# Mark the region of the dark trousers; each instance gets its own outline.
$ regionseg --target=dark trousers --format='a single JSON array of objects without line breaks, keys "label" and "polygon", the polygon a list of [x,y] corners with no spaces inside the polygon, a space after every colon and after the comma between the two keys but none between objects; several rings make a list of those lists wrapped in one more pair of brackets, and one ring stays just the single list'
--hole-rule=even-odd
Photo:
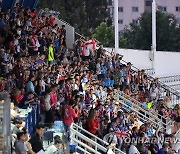
[{"label": "dark trousers", "polygon": [[44,122],[47,126],[51,126],[53,124],[54,120],[54,111],[50,109],[49,111],[45,111],[45,122]]}]

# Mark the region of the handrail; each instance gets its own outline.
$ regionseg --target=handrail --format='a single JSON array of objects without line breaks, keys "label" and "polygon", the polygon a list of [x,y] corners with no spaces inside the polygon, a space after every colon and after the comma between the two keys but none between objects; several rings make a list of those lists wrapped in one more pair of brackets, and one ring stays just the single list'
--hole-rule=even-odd
[{"label": "handrail", "polygon": [[[174,143],[172,148],[175,150],[178,150],[180,146],[180,144],[179,139],[177,135],[180,133],[180,128],[175,134],[175,138],[177,139],[175,143]],[[176,153],[180,154],[178,152],[180,151],[176,151]]]},{"label": "handrail", "polygon": [[174,87],[175,86],[180,86],[180,84],[172,84],[174,85],[170,85]]},{"label": "handrail", "polygon": [[83,152],[85,153],[83,154],[92,154],[90,153],[79,146],[76,147],[76,148],[82,151]]},{"label": "handrail", "polygon": [[[137,105],[138,103],[138,106],[142,108],[142,110],[148,111],[149,114],[152,114],[150,115],[154,117],[154,114],[157,114],[158,115],[157,119],[161,120],[164,119],[168,120],[168,118],[164,118],[162,115],[158,114],[154,111],[150,110],[147,109],[147,110],[143,108],[142,102],[141,104],[138,100],[137,100],[127,95],[123,92],[120,91],[120,93],[119,91],[120,95],[126,98],[131,101],[131,103],[135,104],[134,103],[134,101]],[[159,117],[161,118],[158,118]]]},{"label": "handrail", "polygon": [[145,68],[142,70],[155,70],[152,68]]},{"label": "handrail", "polygon": [[[92,143],[90,144],[97,146],[97,148],[103,151],[104,152],[108,151],[107,150],[105,147],[92,140],[86,136],[77,131],[78,130],[73,129],[73,133],[74,131],[75,133],[78,137],[79,138],[80,138],[88,142],[88,143]],[[92,151],[91,147],[87,148]],[[97,152],[94,150],[93,148],[93,152]],[[74,140],[72,136],[71,138]],[[81,141],[79,140],[78,140],[79,142]]]},{"label": "handrail", "polygon": [[72,127],[74,126],[77,127],[77,128],[82,130],[82,131],[86,133],[92,137],[98,139],[98,140],[103,142],[103,143],[107,145],[109,144],[105,141],[104,141],[98,137],[86,130],[74,123],[73,122]]},{"label": "handrail", "polygon": [[173,77],[177,77],[180,76],[180,75],[172,75],[168,76],[158,77],[160,79],[169,78]]},{"label": "handrail", "polygon": [[[128,98],[124,97],[125,95],[123,96],[119,94],[123,94],[120,92],[118,93],[117,91],[115,94],[115,98],[117,98],[118,99],[117,102],[119,99],[119,98],[124,101],[129,102],[134,106],[129,108],[131,108],[131,110],[132,110],[144,117],[144,118],[149,120],[154,123],[158,126],[158,123],[161,123],[164,128],[166,129],[171,122],[172,122],[169,118],[165,118],[160,115],[159,116],[155,111],[153,115],[150,111],[144,109],[139,105],[132,103],[135,102],[137,103],[138,101],[134,99],[130,97]],[[127,107],[130,107],[127,104],[121,101],[119,102]],[[145,113],[145,114],[144,116],[142,113],[138,112],[141,111]],[[148,115],[150,118],[148,119],[145,115]],[[158,121],[156,122],[152,121],[154,120]],[[161,116],[161,119],[158,117]],[[129,100],[129,98],[131,98],[131,100]],[[153,119],[150,119],[151,117]],[[155,115],[156,113],[157,115]],[[141,118],[140,116],[139,118]],[[165,123],[164,121],[165,119]],[[133,102],[132,100],[133,99]]]},{"label": "handrail", "polygon": [[[96,154],[101,154],[98,151],[98,149],[104,152],[108,152],[106,151],[109,149],[104,147],[105,144],[108,148],[109,145],[110,144],[96,136],[91,133],[87,131],[81,127],[74,123],[70,126],[71,133],[72,132],[70,136],[71,139],[78,144],[82,146],[81,147],[77,145],[78,146],[76,147],[84,152],[89,154],[89,152],[86,152],[86,148],[87,149],[91,152],[95,153]],[[93,145],[94,147],[95,145],[95,149],[94,149],[88,145],[80,141],[79,138],[80,138]],[[118,151],[119,154],[126,154],[120,150],[116,148],[111,149],[117,151]],[[96,140],[93,140],[89,138],[83,134],[84,133],[88,134]],[[97,142],[98,139],[100,142],[100,143]],[[85,150],[82,148],[83,146],[85,149]],[[101,143],[103,144],[103,145],[99,144]],[[82,133],[80,132],[84,132]]]},{"label": "handrail", "polygon": [[[167,128],[168,125],[172,122],[170,118],[166,118],[161,115],[158,113],[154,111],[150,110],[147,109],[147,110],[143,108],[142,104],[140,102],[133,98],[127,95],[123,92],[120,91],[119,93],[122,97],[127,98],[127,101],[128,99],[130,103],[131,103],[137,108],[144,112],[147,112],[149,116],[150,116],[159,122],[160,122]],[[163,121],[164,119],[165,121],[165,122]]]},{"label": "handrail", "polygon": [[180,128],[175,134],[175,137],[179,132],[180,134]]},{"label": "handrail", "polygon": [[[73,141],[79,144],[87,149],[92,152],[96,154],[102,154],[100,152],[96,151],[92,148],[86,144],[82,142],[75,138],[72,138]],[[84,139],[86,139],[88,138],[84,136],[83,140]]]},{"label": "handrail", "polygon": [[[134,108],[135,107],[130,107],[131,109],[132,110],[136,112],[137,114],[142,116],[142,118],[143,116],[145,120],[146,118],[147,122],[149,120],[154,124],[157,126],[154,128],[157,128],[159,124],[157,123],[162,121],[155,122],[153,118],[153,120],[150,118],[146,117],[146,113],[148,115],[149,115],[148,112],[148,111],[142,109],[142,110],[141,109],[137,104],[136,106],[133,102],[132,105],[136,107]],[[115,97],[117,100],[118,101],[120,102],[118,103],[122,103],[120,104],[127,106],[125,107],[129,107],[128,104],[125,103],[121,101],[118,100],[121,99],[124,101],[129,102],[131,101],[122,96],[117,93],[116,92]],[[142,111],[145,113],[145,115],[136,110],[136,109],[140,109]],[[155,117],[155,120],[158,120],[156,118],[158,117]]]}]

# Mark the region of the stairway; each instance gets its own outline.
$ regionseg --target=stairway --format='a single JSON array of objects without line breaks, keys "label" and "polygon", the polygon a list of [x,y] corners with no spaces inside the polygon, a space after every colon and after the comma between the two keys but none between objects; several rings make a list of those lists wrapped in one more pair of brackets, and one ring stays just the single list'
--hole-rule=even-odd
[{"label": "stairway", "polygon": [[[110,144],[106,142],[94,135],[87,131],[81,127],[74,123],[73,123],[70,128],[70,144],[72,147],[72,142],[75,147],[75,150],[79,152],[81,154],[98,154],[107,153],[107,151],[111,149],[114,153],[115,154],[125,154],[124,152],[114,147],[111,147],[111,145],[108,145]],[[89,137],[86,136],[88,135]]]}]

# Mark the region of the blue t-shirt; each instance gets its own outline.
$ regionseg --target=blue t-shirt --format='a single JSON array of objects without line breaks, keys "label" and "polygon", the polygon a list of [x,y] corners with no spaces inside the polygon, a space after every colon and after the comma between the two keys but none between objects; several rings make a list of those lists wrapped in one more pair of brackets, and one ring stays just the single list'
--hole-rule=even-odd
[{"label": "blue t-shirt", "polygon": [[106,78],[105,80],[104,78],[104,83],[105,81],[104,85],[105,87],[109,87],[111,85],[111,81],[110,78]]},{"label": "blue t-shirt", "polygon": [[143,107],[146,108],[147,108],[147,103],[146,102],[142,102]]},{"label": "blue t-shirt", "polygon": [[102,70],[101,74],[104,74],[105,76],[106,72],[105,68],[102,64],[100,67],[101,71]]},{"label": "blue t-shirt", "polygon": [[122,74],[121,81],[124,82],[125,82],[125,71],[124,70],[120,70],[121,76]]},{"label": "blue t-shirt", "polygon": [[5,27],[5,23],[4,20],[0,19],[0,27],[3,28]]},{"label": "blue t-shirt", "polygon": [[168,152],[163,150],[164,149],[160,149],[157,154],[168,154]]}]

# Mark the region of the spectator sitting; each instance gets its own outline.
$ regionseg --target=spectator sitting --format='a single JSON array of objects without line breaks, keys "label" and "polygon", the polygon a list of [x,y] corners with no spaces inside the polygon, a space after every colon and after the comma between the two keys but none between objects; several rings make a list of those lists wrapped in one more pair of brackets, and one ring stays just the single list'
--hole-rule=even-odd
[{"label": "spectator sitting", "polygon": [[166,143],[164,144],[163,144],[162,148],[159,150],[157,154],[168,154],[168,144]]},{"label": "spectator sitting", "polygon": [[24,109],[28,108],[31,103],[35,101],[34,96],[35,95],[31,92],[29,92],[29,93],[25,95],[18,105],[19,108],[23,108]]},{"label": "spectator sitting", "polygon": [[26,148],[24,143],[25,141],[25,134],[22,130],[21,132],[18,132],[17,137],[18,140],[15,144],[15,153],[18,154],[27,154]]},{"label": "spectator sitting", "polygon": [[140,154],[139,150],[138,152],[137,146],[136,148],[137,143],[136,139],[132,139],[132,142],[130,146],[128,154]]},{"label": "spectator sitting", "polygon": [[67,153],[67,151],[64,146],[63,142],[57,134],[54,138],[54,145],[52,145],[49,147],[48,148],[46,151],[46,154],[60,154],[65,152],[65,149]]}]

